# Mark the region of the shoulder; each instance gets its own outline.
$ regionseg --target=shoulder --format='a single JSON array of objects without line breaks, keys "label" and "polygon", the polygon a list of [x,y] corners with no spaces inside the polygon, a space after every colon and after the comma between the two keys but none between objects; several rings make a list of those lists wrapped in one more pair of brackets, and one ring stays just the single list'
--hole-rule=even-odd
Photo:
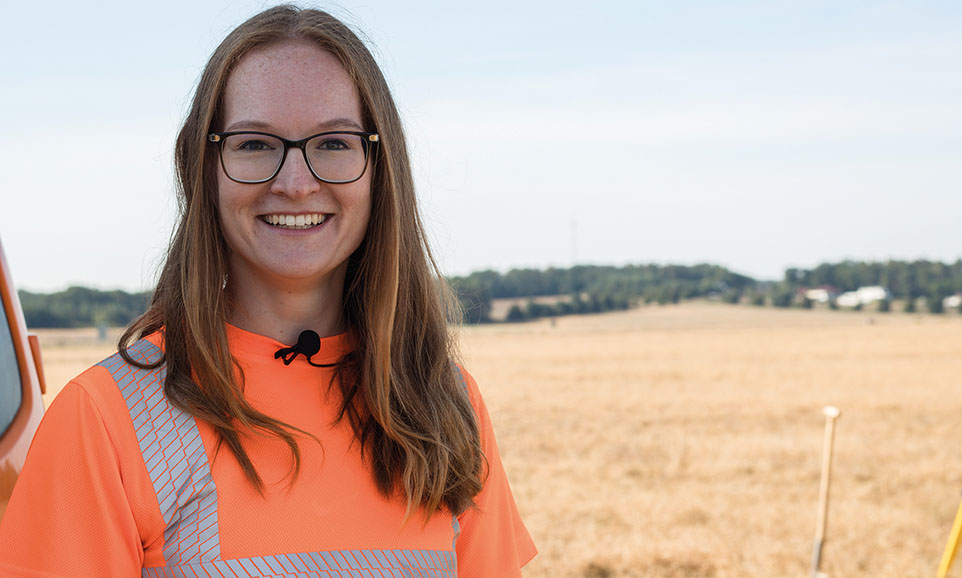
[{"label": "shoulder", "polygon": [[484,485],[481,491],[475,498],[475,507],[467,510],[458,517],[461,532],[456,542],[458,557],[458,575],[467,578],[482,578],[490,576],[520,578],[520,568],[536,554],[536,549],[520,517],[509,485],[495,437],[494,427],[477,382],[472,375],[461,366],[456,364],[456,370],[463,383],[477,416],[485,465]]},{"label": "shoulder", "polygon": [[[48,429],[59,430],[66,428],[92,428],[103,427],[113,442],[126,446],[133,431],[131,409],[128,404],[132,388],[141,389],[152,383],[163,386],[163,369],[142,369],[129,363],[118,353],[114,353],[86,370],[68,382],[53,400],[46,411],[44,421]],[[130,357],[142,363],[154,363],[162,354],[154,339],[144,339],[137,342],[127,349]]]},{"label": "shoulder", "polygon": [[[72,380],[59,392],[48,408],[32,442],[27,458],[0,528],[0,568],[5,563],[38,570],[37,577],[57,574],[82,562],[96,575],[131,575],[129,569],[139,565],[143,544],[153,544],[164,533],[157,502],[137,440],[131,414],[112,374],[101,363],[88,369]],[[91,560],[89,552],[104,552],[110,553]],[[95,565],[108,565],[103,571],[93,571]],[[71,571],[70,576],[84,573]]]},{"label": "shoulder", "polygon": [[484,403],[479,386],[473,375],[466,370],[463,365],[459,363],[453,364],[456,379],[467,395],[471,404],[478,415],[486,412]]},{"label": "shoulder", "polygon": [[474,377],[461,364],[455,364],[455,369],[456,377],[466,393],[470,403],[474,411],[478,426],[482,445],[482,450],[487,454],[492,450],[495,443],[494,438],[494,429],[489,411],[481,393],[480,387]]},{"label": "shoulder", "polygon": [[461,386],[472,396],[478,393],[478,386],[473,376],[466,370],[462,364],[458,363],[452,363],[456,379]]},{"label": "shoulder", "polygon": [[[123,401],[122,389],[125,381],[141,381],[147,373],[162,372],[162,368],[151,370],[132,365],[118,352],[107,357],[80,374],[68,383],[54,401],[55,402],[62,397],[75,400],[82,395],[88,398],[97,408],[107,408]],[[140,363],[152,364],[161,359],[163,354],[158,337],[154,334],[145,339],[139,340],[126,349],[128,357]],[[122,404],[126,415],[126,404]]]}]

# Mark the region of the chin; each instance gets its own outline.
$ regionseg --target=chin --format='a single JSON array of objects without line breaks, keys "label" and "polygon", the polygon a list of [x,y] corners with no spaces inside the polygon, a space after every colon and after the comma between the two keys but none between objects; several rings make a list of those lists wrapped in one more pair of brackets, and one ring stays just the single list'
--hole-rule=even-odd
[{"label": "chin", "polygon": [[340,282],[343,278],[342,271],[346,269],[346,265],[334,267],[318,267],[318,263],[306,263],[300,264],[285,262],[268,268],[270,277],[280,282],[300,285],[313,283],[319,286],[334,280]]}]

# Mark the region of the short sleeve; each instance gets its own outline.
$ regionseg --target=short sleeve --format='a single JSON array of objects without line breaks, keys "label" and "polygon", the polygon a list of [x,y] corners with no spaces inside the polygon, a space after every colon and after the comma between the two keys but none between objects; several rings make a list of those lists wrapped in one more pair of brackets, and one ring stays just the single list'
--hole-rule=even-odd
[{"label": "short sleeve", "polygon": [[73,382],[65,387],[48,409],[33,441],[0,527],[0,575],[15,577],[63,577],[98,576],[135,577],[141,574],[143,552],[135,518],[126,494],[120,461],[101,413],[88,392]]},{"label": "short sleeve", "polygon": [[481,436],[482,447],[487,464],[486,476],[483,489],[476,498],[476,507],[468,510],[458,518],[461,529],[456,545],[459,578],[516,578],[521,576],[520,568],[534,557],[537,551],[531,538],[519,515],[498,450],[490,417],[476,384],[471,376],[462,370],[471,400],[477,413]]}]

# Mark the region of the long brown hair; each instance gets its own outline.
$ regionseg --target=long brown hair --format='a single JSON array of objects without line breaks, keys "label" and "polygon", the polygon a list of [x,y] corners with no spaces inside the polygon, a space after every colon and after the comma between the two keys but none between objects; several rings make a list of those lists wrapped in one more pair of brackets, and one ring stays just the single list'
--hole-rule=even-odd
[{"label": "long brown hair", "polygon": [[464,387],[458,382],[454,370],[455,346],[447,325],[453,303],[428,248],[417,205],[402,124],[385,79],[364,44],[346,25],[325,12],[281,5],[255,15],[230,33],[215,51],[202,74],[188,114],[176,141],[175,160],[178,188],[179,219],[149,309],[125,330],[118,347],[128,362],[137,364],[124,351],[138,338],[163,330],[166,370],[165,393],[173,404],[210,423],[238,460],[250,482],[260,491],[264,485],[242,444],[242,433],[261,430],[285,441],[293,454],[293,481],[299,471],[300,459],[296,436],[305,433],[254,409],[244,398],[234,376],[238,367],[229,350],[225,325],[232,304],[228,284],[228,251],[218,219],[215,150],[207,141],[207,133],[220,129],[224,88],[234,66],[249,52],[286,39],[308,40],[336,56],[357,86],[365,128],[381,135],[373,165],[371,216],[364,241],[349,260],[343,295],[344,321],[358,347],[336,366],[342,394],[341,419],[348,419],[369,463],[377,487],[387,497],[406,497],[408,516],[419,506],[428,516],[443,506],[457,514],[469,507],[482,486],[482,456],[477,421]]}]

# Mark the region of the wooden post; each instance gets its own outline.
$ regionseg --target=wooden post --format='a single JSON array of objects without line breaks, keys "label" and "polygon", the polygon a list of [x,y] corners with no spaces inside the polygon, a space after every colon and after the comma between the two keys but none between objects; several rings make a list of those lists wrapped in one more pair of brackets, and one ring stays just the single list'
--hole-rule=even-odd
[{"label": "wooden post", "polygon": [[826,418],[823,448],[823,455],[819,496],[818,511],[812,559],[812,568],[811,573],[813,578],[824,576],[820,571],[821,560],[827,525],[832,460],[834,440],[834,429],[835,421],[840,415],[840,411],[835,406],[827,406],[822,410]]}]

